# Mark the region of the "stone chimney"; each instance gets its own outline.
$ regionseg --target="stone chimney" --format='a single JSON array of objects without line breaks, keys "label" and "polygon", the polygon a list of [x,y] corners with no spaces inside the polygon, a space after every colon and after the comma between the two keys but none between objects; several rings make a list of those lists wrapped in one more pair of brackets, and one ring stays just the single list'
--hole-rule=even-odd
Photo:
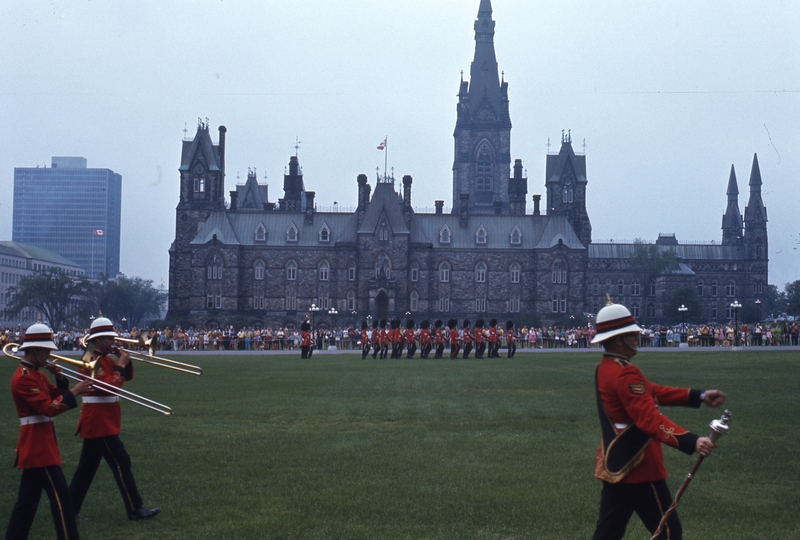
[{"label": "stone chimney", "polygon": [[534,216],[541,216],[540,207],[541,195],[536,193],[533,197],[534,208],[533,213]]},{"label": "stone chimney", "polygon": [[314,206],[315,200],[315,191],[305,191],[306,200],[305,223],[309,224],[313,224],[313,217],[315,210]]},{"label": "stone chimney", "polygon": [[441,215],[443,214],[443,210],[444,202],[443,200],[436,200],[435,203],[435,211],[436,215]]},{"label": "stone chimney", "polygon": [[218,146],[219,150],[219,168],[222,173],[223,179],[225,174],[225,142],[226,134],[227,130],[225,126],[219,126],[219,142]]},{"label": "stone chimney", "polygon": [[403,182],[403,197],[404,205],[405,209],[410,210],[411,208],[411,196],[412,176],[408,175],[404,175],[402,180]]},{"label": "stone chimney", "polygon": [[236,190],[231,190],[230,193],[230,209],[233,213],[237,211],[238,201],[238,191]]}]

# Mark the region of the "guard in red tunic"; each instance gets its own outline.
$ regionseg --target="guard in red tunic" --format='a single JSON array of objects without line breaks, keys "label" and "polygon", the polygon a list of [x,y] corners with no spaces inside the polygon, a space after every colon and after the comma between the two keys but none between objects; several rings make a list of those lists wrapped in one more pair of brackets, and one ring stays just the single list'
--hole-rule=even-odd
[{"label": "guard in red tunic", "polygon": [[[662,456],[662,443],[689,454],[695,452],[708,456],[715,446],[711,439],[694,434],[671,421],[659,411],[659,406],[686,406],[698,408],[703,403],[716,408],[724,403],[726,394],[717,390],[702,390],[661,386],[650,382],[630,361],[637,352],[640,328],[625,306],[610,303],[598,313],[596,320],[597,333],[591,343],[601,343],[605,352],[596,372],[596,392],[602,439],[596,455],[595,477],[603,482],[599,515],[593,540],[621,539],[631,516],[635,511],[652,535],[672,500],[666,481],[667,473]],[[683,537],[677,513],[672,513],[659,539],[679,540]]]},{"label": "guard in red tunic", "polygon": [[[74,511],[79,514],[102,457],[107,462],[118,486],[129,520],[150,519],[162,511],[160,507],[148,509],[144,507],[131,471],[131,459],[119,437],[121,429],[121,414],[119,397],[110,395],[102,390],[97,389],[83,397],[80,417],[76,432],[84,441],[78,465],[70,483],[70,489]],[[119,387],[133,378],[133,368],[128,352],[120,351],[116,362],[111,355],[117,335],[110,320],[102,316],[93,321],[87,341],[95,346],[92,358],[96,361],[95,378],[107,384]]]},{"label": "guard in red tunic", "polygon": [[421,358],[428,359],[428,356],[432,348],[432,343],[430,329],[430,322],[426,319],[420,323],[420,330],[419,334],[420,348]]},{"label": "guard in red tunic", "polygon": [[381,347],[380,340],[380,333],[378,327],[379,324],[377,319],[372,322],[371,341],[373,351],[372,358],[375,359]]},{"label": "guard in red tunic", "polygon": [[485,351],[486,345],[484,337],[484,319],[479,319],[475,321],[474,331],[475,353],[476,353],[475,357],[478,359],[482,359]]},{"label": "guard in red tunic", "polygon": [[387,322],[384,318],[380,322],[380,341],[381,345],[380,354],[380,359],[384,359],[387,357],[389,345],[389,334],[386,329]]},{"label": "guard in red tunic", "polygon": [[473,339],[472,333],[470,327],[470,322],[467,318],[463,322],[462,332],[463,352],[463,358],[468,359],[473,347],[472,343]]},{"label": "guard in red tunic", "polygon": [[[61,466],[61,460],[53,422],[53,417],[77,406],[76,396],[90,391],[92,387],[91,381],[82,381],[69,390],[67,378],[52,364],[46,363],[51,350],[56,350],[52,332],[46,325],[38,323],[27,328],[23,344],[18,348],[25,354],[11,380],[11,394],[21,423],[16,450],[14,466],[23,470],[17,500],[8,524],[6,539],[26,539],[38,508],[42,490],[47,493],[54,522],[57,538],[73,540],[79,537],[69,491]],[[57,386],[52,384],[46,375],[39,370],[45,366],[56,378]]]},{"label": "guard in red tunic", "polygon": [[506,324],[506,339],[508,351],[507,358],[513,358],[515,354],[516,350],[516,337],[514,329],[514,324],[512,320],[508,320]]},{"label": "guard in red tunic", "polygon": [[407,353],[407,358],[412,359],[417,349],[415,332],[414,327],[415,327],[415,323],[413,319],[408,319],[406,324],[405,337],[405,341]]},{"label": "guard in red tunic", "polygon": [[499,341],[496,328],[497,324],[497,319],[491,319],[489,324],[488,335],[488,358],[499,358]]},{"label": "guard in red tunic", "polygon": [[451,319],[448,321],[449,333],[450,355],[450,359],[457,359],[460,348],[459,345],[459,340],[458,323],[456,319]]},{"label": "guard in red tunic", "polygon": [[434,341],[434,345],[436,350],[435,354],[435,358],[439,359],[443,357],[444,347],[444,332],[442,328],[444,322],[440,319],[437,319],[434,324],[435,328]]},{"label": "guard in red tunic", "polygon": [[368,333],[368,324],[366,320],[362,321],[360,339],[362,350],[362,360],[366,358],[370,350],[370,343]]},{"label": "guard in red tunic", "polygon": [[391,322],[391,329],[389,333],[389,341],[392,349],[391,358],[395,359],[400,357],[402,350],[400,327],[400,320],[395,318]]},{"label": "guard in red tunic", "polygon": [[301,351],[301,359],[311,358],[312,352],[312,343],[310,329],[310,324],[306,319],[301,325],[301,339],[300,343]]}]

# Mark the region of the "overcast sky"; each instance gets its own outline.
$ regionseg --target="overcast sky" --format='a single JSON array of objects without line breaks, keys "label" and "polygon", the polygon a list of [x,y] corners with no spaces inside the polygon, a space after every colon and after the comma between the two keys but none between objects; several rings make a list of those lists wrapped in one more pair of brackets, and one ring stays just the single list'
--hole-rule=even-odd
[{"label": "overcast sky", "polygon": [[[396,176],[413,175],[413,206],[432,208],[436,199],[452,202],[453,133],[460,73],[469,74],[479,0],[308,0],[272,1],[216,0],[172,1],[2,0],[0,14],[0,239],[11,239],[13,167],[49,166],[51,156],[84,156],[91,167],[112,169],[123,176],[121,272],[168,283],[168,248],[173,239],[183,130],[193,137],[198,117],[209,118],[215,142],[219,124],[228,127],[226,192],[254,166],[262,183],[266,173],[272,202],[282,196],[282,176],[298,136],[306,188],[317,192],[317,206],[356,206],[358,173],[368,173],[371,183],[385,156],[375,146],[388,135],[389,164]],[[527,171],[529,195],[543,192],[548,137],[557,151],[562,129],[571,129],[575,150],[587,152],[588,208],[595,240],[655,240],[659,233],[676,233],[680,241],[719,241],[730,167],[736,166],[743,215],[753,154],[758,153],[770,233],[770,282],[779,285],[800,278],[800,225],[796,216],[800,197],[800,63],[797,30],[800,26],[800,3],[794,0],[588,1],[493,0],[496,56],[509,86],[513,159],[521,158]]]}]

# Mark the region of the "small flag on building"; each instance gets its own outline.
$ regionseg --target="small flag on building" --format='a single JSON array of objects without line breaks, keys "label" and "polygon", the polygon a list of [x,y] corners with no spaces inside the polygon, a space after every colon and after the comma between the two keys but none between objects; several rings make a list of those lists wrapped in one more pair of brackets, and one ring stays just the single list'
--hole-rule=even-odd
[{"label": "small flag on building", "polygon": [[94,231],[94,235],[99,236],[104,236],[104,230],[102,229],[95,229]]},{"label": "small flag on building", "polygon": [[387,143],[387,139],[384,139],[377,147],[378,150],[384,150],[386,147]]}]

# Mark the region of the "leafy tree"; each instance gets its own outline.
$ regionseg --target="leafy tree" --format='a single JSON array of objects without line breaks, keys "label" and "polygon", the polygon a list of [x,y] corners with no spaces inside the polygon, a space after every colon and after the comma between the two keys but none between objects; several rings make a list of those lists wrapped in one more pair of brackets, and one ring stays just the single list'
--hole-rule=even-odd
[{"label": "leafy tree", "polygon": [[778,316],[787,311],[787,296],[785,292],[780,292],[776,285],[767,285],[765,304],[763,307],[765,315],[771,315]]},{"label": "leafy tree", "polygon": [[115,280],[101,276],[95,294],[95,301],[102,314],[119,324],[124,317],[130,327],[138,326],[146,316],[158,316],[165,300],[153,286],[151,280],[146,280],[138,277],[130,278],[122,276]]},{"label": "leafy tree", "polygon": [[795,282],[785,284],[785,290],[786,310],[787,314],[794,316],[800,316],[800,280],[793,281]]},{"label": "leafy tree", "polygon": [[646,297],[649,293],[651,284],[655,282],[656,278],[668,271],[677,267],[677,257],[674,249],[663,248],[656,244],[647,243],[640,239],[635,239],[633,246],[633,252],[630,259],[634,273],[640,282],[641,286],[642,306],[646,305]]},{"label": "leafy tree", "polygon": [[33,309],[41,313],[50,327],[56,330],[77,322],[81,311],[85,309],[88,289],[88,283],[85,279],[72,277],[63,269],[53,267],[37,271],[20,279],[19,283],[9,289],[10,300],[5,310],[6,315],[14,317],[27,308]]},{"label": "leafy tree", "polygon": [[[696,323],[702,321],[702,306],[701,301],[697,294],[696,287],[686,286],[676,289],[672,295],[666,303],[665,308],[665,315],[669,324],[673,325],[684,322],[689,323]],[[684,312],[680,312],[679,309],[683,305],[688,309]]]}]

